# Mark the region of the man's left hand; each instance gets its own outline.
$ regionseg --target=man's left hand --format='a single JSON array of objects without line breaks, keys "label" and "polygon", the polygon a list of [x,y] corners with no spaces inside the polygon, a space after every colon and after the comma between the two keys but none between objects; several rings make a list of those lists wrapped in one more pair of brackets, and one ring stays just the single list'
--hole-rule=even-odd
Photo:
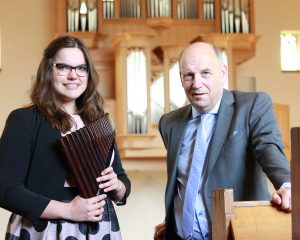
[{"label": "man's left hand", "polygon": [[291,188],[281,188],[274,192],[272,196],[272,200],[275,204],[280,205],[281,209],[285,210],[290,212],[292,208],[291,201]]}]

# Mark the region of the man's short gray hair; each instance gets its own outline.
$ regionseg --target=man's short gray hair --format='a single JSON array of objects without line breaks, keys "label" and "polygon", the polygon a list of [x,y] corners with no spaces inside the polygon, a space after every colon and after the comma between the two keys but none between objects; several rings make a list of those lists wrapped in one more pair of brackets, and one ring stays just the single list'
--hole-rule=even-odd
[{"label": "man's short gray hair", "polygon": [[[225,64],[224,59],[223,61],[222,50],[214,45],[210,44],[212,47],[217,57],[218,61],[221,65]],[[186,48],[182,49],[179,55],[178,59],[179,67],[180,65],[180,61],[183,53],[186,49],[188,47],[184,47]]]}]

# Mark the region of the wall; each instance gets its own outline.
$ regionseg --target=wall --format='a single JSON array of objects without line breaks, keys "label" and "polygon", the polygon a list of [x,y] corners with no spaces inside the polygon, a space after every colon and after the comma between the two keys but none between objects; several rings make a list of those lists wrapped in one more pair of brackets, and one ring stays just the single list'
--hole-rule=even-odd
[{"label": "wall", "polygon": [[[53,37],[55,33],[55,1],[51,0],[32,0],[30,6],[27,1],[5,0],[0,0],[1,47],[2,69],[0,73],[0,132],[2,132],[3,126],[9,112],[13,109],[21,106],[29,101],[28,94],[31,84],[32,78],[35,74],[44,49],[47,44]],[[281,73],[280,68],[279,34],[281,30],[300,30],[300,20],[298,12],[300,8],[300,1],[296,0],[276,0],[278,1],[266,0],[263,1],[255,0],[255,13],[256,33],[262,37],[257,44],[257,52],[256,57],[238,67],[237,77],[240,78],[256,77],[256,90],[268,92],[276,103],[281,103],[290,105],[290,123],[291,127],[300,125],[300,108],[297,108],[300,96],[297,91],[300,84],[299,77],[300,73]]]},{"label": "wall", "polygon": [[[53,38],[55,30],[55,1],[51,0],[34,0],[28,1],[6,0],[0,0],[0,15],[1,37],[1,50],[2,70],[0,74],[0,133],[2,132],[7,116],[11,110],[29,102],[28,91],[30,89],[32,78],[36,73],[37,68],[42,56],[43,50],[48,42]],[[0,239],[4,239],[4,235],[8,219],[10,213],[0,208]]]},{"label": "wall", "polygon": [[49,41],[53,38],[55,31],[55,1],[51,0],[35,0],[27,1],[5,0],[0,0],[0,9],[1,45],[2,70],[0,73],[0,132],[2,132],[3,126],[9,112],[13,109],[21,106],[29,102],[28,91],[30,89],[32,78],[36,73],[37,68],[43,54],[43,50]]},{"label": "wall", "polygon": [[[0,134],[8,114],[11,110],[29,102],[28,93],[32,81],[31,77],[35,74],[44,49],[47,44],[55,35],[55,0],[31,0],[28,6],[28,1],[6,0],[0,0],[0,23],[2,36],[2,70],[0,74]],[[279,30],[300,30],[300,21],[299,14],[300,0],[255,0],[256,33],[262,36],[257,45],[257,53],[255,58],[238,67],[237,76],[242,79],[250,77],[256,77],[256,90],[268,92],[276,103],[289,104],[291,116],[290,121],[291,126],[300,126],[300,110],[299,105],[300,95],[298,91],[300,84],[299,73],[293,74],[284,74],[280,72]],[[152,239],[152,230],[155,224],[160,222],[163,217],[163,190],[165,183],[165,170],[163,166],[159,165],[161,172],[155,170],[154,174],[157,178],[153,179],[150,173],[144,174],[139,172],[143,164],[134,163],[134,170],[129,169],[129,173],[133,178],[133,192],[128,207],[120,208],[120,223],[125,236],[131,236],[126,238],[131,240],[134,233],[144,233],[143,240]],[[0,239],[3,235],[7,220],[8,212],[0,209]],[[150,192],[147,188],[142,193],[143,186],[149,185],[150,178]],[[148,192],[148,197],[144,202],[140,202]],[[160,186],[160,189],[153,189],[153,186]],[[126,221],[132,215],[134,219]],[[141,223],[135,226],[136,221]]]},{"label": "wall", "polygon": [[285,30],[300,30],[300,20],[299,16],[300,2],[299,0],[278,0],[274,1],[270,0],[255,0],[255,12],[256,34],[261,36],[260,40],[258,40],[257,46],[256,57],[241,65],[237,69],[237,78],[240,79],[251,77],[256,77],[256,91],[265,91],[270,94],[274,102],[282,104],[288,104],[290,107],[290,127],[300,126],[300,110],[299,106],[300,100],[300,96],[299,92],[300,86],[300,72],[296,73],[282,73],[280,69],[280,31]]}]

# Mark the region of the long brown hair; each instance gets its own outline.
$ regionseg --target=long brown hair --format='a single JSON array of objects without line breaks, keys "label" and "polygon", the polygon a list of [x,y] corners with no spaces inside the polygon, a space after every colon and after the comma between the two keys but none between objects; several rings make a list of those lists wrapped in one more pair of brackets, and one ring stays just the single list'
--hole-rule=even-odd
[{"label": "long brown hair", "polygon": [[64,133],[70,130],[73,124],[71,116],[62,110],[55,99],[56,97],[56,93],[53,86],[53,81],[52,74],[53,68],[52,66],[54,58],[58,51],[64,48],[79,48],[83,54],[89,71],[87,88],[84,92],[76,101],[76,103],[78,110],[77,114],[79,114],[85,124],[91,123],[104,114],[103,106],[104,102],[102,97],[96,89],[99,81],[99,77],[96,71],[89,52],[84,43],[79,39],[73,36],[66,35],[58,37],[51,42],[44,51],[43,57],[38,68],[36,80],[31,91],[31,99],[33,104],[42,114],[47,121],[53,126],[57,128]]}]

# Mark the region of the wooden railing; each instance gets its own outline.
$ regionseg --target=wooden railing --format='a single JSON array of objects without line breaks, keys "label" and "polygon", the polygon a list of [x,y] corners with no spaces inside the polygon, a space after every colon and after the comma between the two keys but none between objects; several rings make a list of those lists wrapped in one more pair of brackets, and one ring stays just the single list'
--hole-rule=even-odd
[{"label": "wooden railing", "polygon": [[268,239],[277,240],[290,240],[292,236],[291,213],[280,210],[269,201],[234,201],[233,193],[233,189],[217,189],[213,191],[212,204],[212,240],[264,240]]},{"label": "wooden railing", "polygon": [[[146,23],[153,24],[153,19],[160,20],[160,24],[165,26],[167,19],[169,25],[174,24],[178,24],[186,22],[202,25],[206,22],[212,22],[214,26],[213,32],[218,33],[254,33],[254,19],[253,15],[254,4],[254,0],[243,0],[239,1],[233,0],[142,0],[85,0],[75,1],[57,0],[58,32],[90,31],[91,32],[102,32],[102,26],[109,21],[118,23],[121,19],[124,22]],[[86,3],[85,12],[80,7],[83,2]],[[85,27],[83,27],[83,23],[86,23]]]},{"label": "wooden railing", "polygon": [[300,196],[300,190],[299,186],[300,182],[300,127],[295,127],[291,129],[291,140],[292,152],[291,156],[292,184],[292,228],[293,240],[297,240],[300,239],[300,230],[299,226],[300,220],[300,204],[299,200]]}]

